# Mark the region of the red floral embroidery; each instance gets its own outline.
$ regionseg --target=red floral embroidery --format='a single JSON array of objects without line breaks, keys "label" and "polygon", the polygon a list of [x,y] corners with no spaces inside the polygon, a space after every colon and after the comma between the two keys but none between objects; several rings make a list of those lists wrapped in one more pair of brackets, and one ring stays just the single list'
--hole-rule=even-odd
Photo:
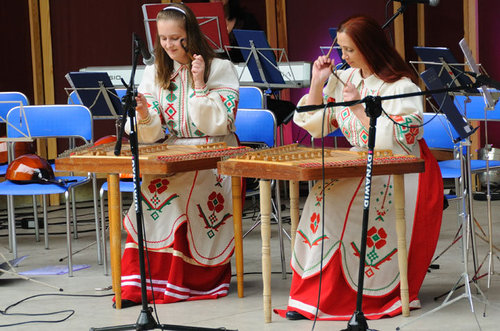
[{"label": "red floral embroidery", "polygon": [[387,242],[386,242],[385,238],[387,238],[387,234],[383,228],[378,229],[374,226],[368,230],[367,235],[367,246],[371,248],[371,247],[375,246],[378,250],[379,249],[386,245]]},{"label": "red floral embroidery", "polygon": [[214,211],[214,208],[217,213],[223,210],[224,206],[224,200],[223,195],[214,191],[208,197],[207,205],[210,211]]},{"label": "red floral embroidery", "polygon": [[320,214],[318,213],[313,213],[311,216],[310,220],[311,224],[310,223],[310,228],[313,233],[317,233],[316,232],[319,226],[320,220]]},{"label": "red floral embroidery", "polygon": [[152,181],[151,182],[148,187],[150,193],[158,192],[156,193],[160,194],[167,190],[169,182],[168,179],[163,178],[159,178]]},{"label": "red floral embroidery", "polygon": [[407,143],[410,144],[414,144],[415,142],[416,136],[418,135],[419,131],[419,129],[417,128],[410,128],[408,133],[405,134],[405,138]]},{"label": "red floral embroidery", "polygon": [[328,103],[333,102],[335,102],[335,98],[331,97],[328,97],[327,100]]}]

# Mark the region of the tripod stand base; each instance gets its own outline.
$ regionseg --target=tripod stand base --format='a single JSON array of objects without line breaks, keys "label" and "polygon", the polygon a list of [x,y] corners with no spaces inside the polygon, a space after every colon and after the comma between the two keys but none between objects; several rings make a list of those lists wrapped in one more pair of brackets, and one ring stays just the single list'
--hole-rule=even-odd
[{"label": "tripod stand base", "polygon": [[[464,272],[459,279],[453,288],[449,292],[442,304],[432,310],[428,311],[421,315],[402,324],[395,329],[398,331],[402,328],[410,324],[442,309],[462,299],[467,299],[470,305],[471,311],[474,314],[474,309],[473,300],[475,300],[486,305],[490,304],[489,303],[484,294],[476,283],[472,281],[472,283],[481,296],[479,297],[471,294],[471,290],[470,286],[471,282],[467,273]],[[450,298],[459,287],[465,287],[465,291],[460,295],[452,299]],[[459,286],[458,284],[462,278],[464,282],[464,286]]]},{"label": "tripod stand base", "polygon": [[154,319],[152,315],[152,308],[148,307],[146,310],[142,309],[137,321],[135,324],[120,325],[107,327],[97,328],[90,328],[90,331],[107,330],[153,330],[157,329],[162,330],[186,330],[190,331],[201,330],[218,330],[237,331],[235,330],[230,330],[223,327],[219,328],[212,328],[196,327],[176,325],[164,324],[158,324]]},{"label": "tripod stand base", "polygon": [[351,317],[351,318],[348,323],[348,327],[347,328],[342,330],[343,331],[377,331],[374,329],[369,329],[366,320],[362,311],[355,311]]}]

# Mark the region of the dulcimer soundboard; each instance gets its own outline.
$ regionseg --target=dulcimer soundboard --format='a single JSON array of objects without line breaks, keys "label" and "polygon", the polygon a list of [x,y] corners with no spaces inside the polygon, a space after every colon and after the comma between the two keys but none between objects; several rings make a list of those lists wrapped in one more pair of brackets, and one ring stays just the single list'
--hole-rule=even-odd
[{"label": "dulcimer soundboard", "polygon": [[[324,156],[320,148],[301,147],[297,143],[263,150],[250,151],[240,156],[232,157],[218,163],[218,170],[220,174],[243,177],[266,179],[289,180],[304,181],[321,179],[323,175],[327,178],[361,177],[366,174],[367,160],[367,152],[359,152],[341,149],[324,148]],[[374,151],[372,175],[398,174],[423,172],[425,169],[423,160],[411,155],[393,155],[391,151]]]},{"label": "dulcimer soundboard", "polygon": [[[252,149],[245,147],[229,147],[224,143],[216,143],[201,145],[176,145],[161,143],[160,144],[142,145],[139,146],[139,167],[141,174],[164,174],[209,169],[213,169],[217,167],[217,162],[228,157],[243,154]],[[119,156],[114,155],[115,142],[96,146],[86,146],[80,147],[67,151],[59,156],[55,162],[57,170],[102,173],[132,173],[132,154],[129,145],[123,146]]]}]

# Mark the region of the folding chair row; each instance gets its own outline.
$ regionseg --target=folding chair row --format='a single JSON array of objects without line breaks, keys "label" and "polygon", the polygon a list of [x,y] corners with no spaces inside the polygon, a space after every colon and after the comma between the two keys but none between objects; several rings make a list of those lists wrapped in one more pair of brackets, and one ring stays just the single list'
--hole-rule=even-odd
[{"label": "folding chair row", "polygon": [[[14,141],[21,139],[42,138],[57,138],[78,139],[89,144],[92,140],[93,126],[91,113],[85,106],[71,105],[45,105],[41,106],[31,106],[15,107],[10,110],[6,116],[7,128],[7,139]],[[17,184],[7,181],[0,183],[0,195],[8,196],[8,215],[9,235],[11,239],[14,256],[17,257],[16,229],[15,214],[13,196],[28,195],[43,195],[44,232],[46,249],[48,246],[48,234],[47,209],[45,195],[50,194],[64,194],[66,203],[66,227],[68,262],[68,273],[71,277],[73,273],[72,260],[72,248],[69,203],[71,198],[73,205],[73,227],[74,237],[77,238],[77,227],[74,188],[81,185],[92,181],[94,193],[94,209],[96,228],[96,235],[98,247],[98,262],[101,263],[101,252],[97,210],[96,185],[95,176],[90,173],[86,176],[56,176],[56,180],[61,184],[49,183],[43,184],[35,183]],[[37,215],[36,206],[33,214]],[[37,219],[34,226],[38,226]]]}]

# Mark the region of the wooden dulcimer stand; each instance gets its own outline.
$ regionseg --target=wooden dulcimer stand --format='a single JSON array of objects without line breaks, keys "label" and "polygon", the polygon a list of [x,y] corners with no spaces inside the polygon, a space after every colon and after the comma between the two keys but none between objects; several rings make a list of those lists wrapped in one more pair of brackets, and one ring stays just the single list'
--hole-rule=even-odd
[{"label": "wooden dulcimer stand", "polygon": [[[304,147],[294,144],[260,151],[254,151],[218,163],[218,170],[220,174],[232,176],[234,216],[235,230],[237,223],[241,224],[241,205],[237,204],[240,191],[240,177],[260,178],[260,192],[262,255],[264,316],[266,322],[271,322],[271,271],[270,248],[270,222],[271,200],[270,180],[290,180],[290,207],[292,242],[293,248],[299,217],[299,181],[321,180],[324,172],[325,178],[363,177],[366,173],[366,154],[346,150],[332,149],[325,149],[323,170],[322,150]],[[406,230],[404,210],[404,173],[418,173],[424,171],[424,161],[413,156],[405,156],[393,155],[388,151],[375,152],[372,175],[394,175],[396,218],[396,222],[398,241],[398,259],[400,272],[401,294],[403,312],[409,312],[409,299],[407,277],[407,267]],[[238,275],[238,295],[243,297],[243,272]],[[238,239],[235,232],[235,242],[238,246]]]},{"label": "wooden dulcimer stand", "polygon": [[[110,247],[112,282],[113,289],[115,293],[116,308],[121,309],[121,227],[119,177],[119,173],[132,173],[132,167],[130,147],[124,145],[120,156],[114,156],[114,143],[95,146],[86,146],[65,152],[55,162],[57,170],[90,172],[107,174],[108,188],[108,204]],[[217,168],[217,162],[225,158],[245,153],[251,149],[247,147],[228,147],[224,142],[204,145],[173,145],[161,144],[143,145],[139,147],[140,152],[139,162],[141,175],[154,174],[168,174],[198,170],[213,169]],[[238,261],[242,259],[242,252],[235,249],[235,254]]]}]

